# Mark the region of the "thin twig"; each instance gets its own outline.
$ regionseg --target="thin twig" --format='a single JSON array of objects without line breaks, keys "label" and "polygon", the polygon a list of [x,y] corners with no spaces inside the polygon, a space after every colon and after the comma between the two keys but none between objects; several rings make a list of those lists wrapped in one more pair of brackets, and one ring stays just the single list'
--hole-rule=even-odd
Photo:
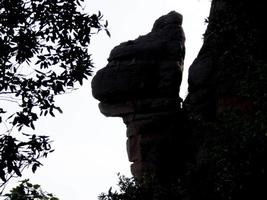
[{"label": "thin twig", "polygon": [[9,98],[2,98],[4,97],[0,98],[0,102],[2,99],[2,101],[6,101],[18,104],[19,106],[20,104],[16,101],[18,100],[7,99]]}]

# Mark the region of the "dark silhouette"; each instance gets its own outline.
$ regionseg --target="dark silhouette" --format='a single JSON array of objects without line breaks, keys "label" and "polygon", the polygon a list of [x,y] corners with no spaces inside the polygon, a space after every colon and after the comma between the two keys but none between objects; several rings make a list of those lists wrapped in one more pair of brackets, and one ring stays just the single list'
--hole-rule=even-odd
[{"label": "dark silhouette", "polygon": [[[90,54],[88,50],[92,34],[104,29],[108,34],[107,25],[103,23],[101,13],[90,15],[80,12],[82,0],[46,0],[42,1],[34,0],[18,0],[14,1],[8,0],[0,0],[0,99],[1,103],[0,110],[0,124],[7,127],[7,131],[0,134],[0,188],[2,188],[11,177],[20,176],[23,169],[31,166],[33,173],[41,164],[38,158],[46,157],[48,153],[52,152],[50,141],[48,136],[41,136],[31,135],[27,133],[26,126],[34,130],[34,124],[39,117],[48,115],[55,116],[55,111],[62,112],[59,106],[55,105],[54,96],[68,92],[75,88],[91,75],[93,65]],[[18,138],[13,135],[17,132],[19,132],[24,128],[23,133]],[[11,113],[13,107],[15,111]],[[23,135],[25,139],[21,139]]]},{"label": "dark silhouette", "polygon": [[[135,70],[140,71],[147,69],[148,64],[139,65],[147,61],[156,63],[169,52],[162,46],[156,46],[153,41],[148,49],[151,54],[147,54],[143,49],[135,47],[135,41],[123,44],[121,48],[133,46],[132,53],[126,58],[122,57],[114,61],[110,58],[110,64],[96,75],[95,80],[92,84],[95,97],[101,100],[100,109],[104,114],[111,116],[122,116],[129,130],[134,130],[138,138],[147,138],[148,143],[143,143],[136,148],[139,152],[137,159],[149,159],[155,166],[146,169],[148,173],[141,173],[142,179],[139,174],[133,171],[136,180],[130,180],[120,179],[121,193],[111,192],[105,195],[101,195],[100,199],[124,199],[131,200],[138,199],[153,200],[157,199],[208,200],[224,200],[229,199],[238,200],[265,199],[267,195],[265,191],[266,184],[266,155],[265,150],[266,144],[267,118],[266,105],[267,62],[266,13],[267,5],[263,2],[252,3],[247,0],[243,1],[213,0],[211,6],[210,15],[207,19],[208,26],[204,36],[204,43],[197,57],[189,69],[189,93],[179,110],[179,118],[168,115],[164,118],[159,117],[156,112],[151,113],[151,108],[157,108],[161,111],[167,108],[168,112],[177,112],[177,107],[164,107],[165,103],[150,100],[162,92],[157,87],[157,81],[153,81],[154,76],[161,78],[167,67],[160,71],[155,68],[150,68],[143,77],[136,73],[129,73]],[[130,124],[136,119],[145,121],[152,126],[147,127]],[[168,45],[179,51],[181,46],[171,41]],[[135,84],[123,84],[124,77],[130,77],[126,80],[135,80]],[[102,89],[105,82],[111,83],[106,91]],[[141,139],[135,139],[130,145],[140,144]],[[138,88],[133,87],[146,81],[151,84],[145,84]],[[174,75],[177,85],[179,85],[179,76]],[[131,148],[128,142],[128,153],[132,156]],[[103,85],[99,89],[96,84],[102,81]],[[160,52],[156,58],[152,57],[154,52]],[[122,66],[116,73],[112,73],[118,66]],[[132,138],[131,131],[127,131],[128,137]],[[137,59],[136,55],[143,57],[141,61]],[[149,103],[144,103],[151,94]],[[123,73],[123,79],[119,79],[120,73]],[[158,173],[154,173],[153,169],[158,169]],[[165,141],[170,141],[166,148]],[[124,63],[135,63],[129,66]],[[171,62],[176,59],[168,58]],[[115,84],[118,80],[122,84]],[[181,35],[177,34],[178,41]],[[170,91],[166,88],[166,94]],[[179,101],[178,95],[175,101]],[[154,50],[154,46],[159,49]],[[170,136],[175,136],[170,140]]]},{"label": "dark silhouette", "polygon": [[174,174],[179,166],[174,157],[178,156],[180,160],[182,156],[177,154],[183,145],[179,142],[181,135],[176,134],[181,126],[175,127],[176,122],[181,120],[181,111],[179,91],[182,75],[183,62],[185,49],[184,44],[185,39],[183,30],[181,26],[182,22],[182,16],[174,11],[156,20],[151,32],[132,41],[125,42],[114,48],[111,52],[108,65],[104,68],[98,71],[92,82],[92,90],[94,97],[101,101],[99,105],[101,112],[107,116],[118,116],[122,118],[127,127],[127,149],[129,161],[134,163],[131,166],[131,170],[134,176],[140,178],[145,175],[154,176],[161,181],[175,177]]},{"label": "dark silhouette", "polygon": [[5,199],[3,200],[37,200],[35,199],[42,200],[60,200],[52,194],[47,192],[43,191],[40,185],[30,183],[28,179],[24,180],[19,182],[21,183],[16,187],[11,190],[10,193],[5,194]]}]

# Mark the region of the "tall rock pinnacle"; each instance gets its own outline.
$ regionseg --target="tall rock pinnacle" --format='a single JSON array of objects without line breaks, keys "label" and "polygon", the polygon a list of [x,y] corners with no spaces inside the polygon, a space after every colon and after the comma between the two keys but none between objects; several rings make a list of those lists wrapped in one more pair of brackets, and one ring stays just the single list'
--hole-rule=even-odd
[{"label": "tall rock pinnacle", "polygon": [[176,164],[170,165],[181,147],[178,143],[174,145],[173,141],[178,141],[179,135],[179,131],[172,127],[181,119],[179,90],[182,77],[183,62],[185,51],[184,43],[185,39],[184,33],[181,26],[182,22],[182,16],[178,13],[173,11],[156,20],[151,32],[134,40],[132,40],[122,43],[111,51],[107,66],[97,72],[92,81],[92,92],[94,97],[100,101],[99,107],[101,112],[107,116],[122,117],[127,127],[127,149],[129,160],[132,164],[131,169],[134,176],[141,177],[146,174],[156,176],[160,179],[167,179],[171,177],[176,169]]}]

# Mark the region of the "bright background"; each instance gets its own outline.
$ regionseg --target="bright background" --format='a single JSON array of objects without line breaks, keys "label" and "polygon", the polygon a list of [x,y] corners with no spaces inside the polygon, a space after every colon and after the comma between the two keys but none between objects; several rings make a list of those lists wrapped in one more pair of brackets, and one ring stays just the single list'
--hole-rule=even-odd
[{"label": "bright background", "polygon": [[[58,97],[58,105],[60,105],[64,112],[63,114],[57,114],[56,118],[48,117],[41,119],[37,128],[36,133],[51,135],[49,136],[54,140],[53,145],[56,151],[43,161],[44,167],[40,168],[34,175],[28,173],[32,183],[36,183],[41,184],[43,189],[52,193],[62,200],[97,200],[97,196],[102,192],[107,192],[110,187],[115,187],[118,179],[116,174],[119,172],[124,175],[131,176],[129,169],[130,164],[127,157],[126,150],[126,129],[121,119],[117,118],[106,118],[98,111],[98,102],[92,97],[91,93],[90,80],[80,89],[70,94]],[[202,36],[206,27],[204,20],[209,15],[210,0],[85,0],[85,11],[91,13],[97,13],[99,9],[104,14],[104,18],[108,20],[111,34],[111,39],[104,32],[92,37],[91,50],[96,68],[93,70],[95,72],[107,64],[107,59],[112,48],[122,42],[132,39],[150,32],[155,20],[161,16],[173,10],[182,14],[184,18],[183,25],[186,37],[186,53],[184,75],[184,80],[181,92],[182,97],[186,97],[187,79],[187,74],[188,68],[196,56],[202,44]]]}]

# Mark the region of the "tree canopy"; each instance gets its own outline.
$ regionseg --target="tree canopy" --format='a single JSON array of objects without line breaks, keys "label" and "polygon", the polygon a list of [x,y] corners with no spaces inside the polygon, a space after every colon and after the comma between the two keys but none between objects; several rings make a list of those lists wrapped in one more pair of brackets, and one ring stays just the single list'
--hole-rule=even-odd
[{"label": "tree canopy", "polygon": [[[63,94],[71,91],[83,83],[92,73],[93,63],[88,48],[91,40],[91,36],[104,29],[108,35],[110,35],[107,29],[107,21],[104,21],[101,13],[89,15],[84,12],[83,5],[83,0],[0,0],[0,114],[0,186],[2,188],[10,178],[16,176],[21,176],[24,168],[31,167],[34,173],[41,164],[39,158],[46,157],[52,150],[49,137],[42,135],[32,134],[27,130],[35,129],[35,122],[42,116],[50,115],[54,117],[56,111],[62,113],[61,108],[55,103],[55,96]],[[13,136],[18,132],[23,133],[18,136]]]}]

